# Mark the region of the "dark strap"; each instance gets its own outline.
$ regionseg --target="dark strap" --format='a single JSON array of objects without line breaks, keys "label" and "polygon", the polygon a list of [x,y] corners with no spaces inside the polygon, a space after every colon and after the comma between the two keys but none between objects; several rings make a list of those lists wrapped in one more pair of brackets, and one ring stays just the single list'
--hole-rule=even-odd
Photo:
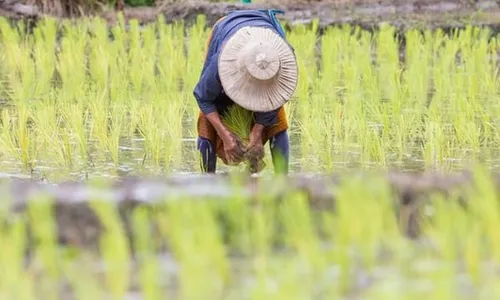
[{"label": "dark strap", "polygon": [[[284,40],[295,53],[295,50],[293,46],[287,41],[285,31],[276,17],[276,13],[282,14],[286,13],[282,10],[276,9],[261,9],[257,10],[252,10],[266,13],[270,18],[274,28],[284,37]],[[227,14],[230,14],[234,12],[240,12],[243,10],[232,10]]]},{"label": "dark strap", "polygon": [[282,14],[286,13],[282,10],[273,9],[269,9],[267,10],[260,10],[260,11],[268,13],[271,19],[273,24],[283,37],[286,37],[285,31],[283,29],[279,21],[276,17],[276,13]]},{"label": "dark strap", "polygon": [[[282,14],[286,13],[282,10],[278,9],[259,9],[253,11],[258,11],[266,13],[270,18],[272,22],[273,25],[283,37],[287,37],[286,36],[285,32],[276,16],[277,13]],[[230,14],[234,12],[240,12],[243,10],[232,10],[227,14]]]}]

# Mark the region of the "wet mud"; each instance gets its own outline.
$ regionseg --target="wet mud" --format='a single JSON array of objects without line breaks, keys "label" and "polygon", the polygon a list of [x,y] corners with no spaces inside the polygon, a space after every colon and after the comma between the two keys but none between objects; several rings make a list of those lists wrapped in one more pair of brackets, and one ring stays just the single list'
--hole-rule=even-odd
[{"label": "wet mud", "polygon": [[[245,9],[281,9],[286,13],[277,17],[288,27],[299,25],[309,26],[316,21],[320,32],[328,27],[348,24],[358,26],[364,29],[371,30],[377,27],[380,23],[388,23],[403,31],[413,28],[441,28],[446,31],[456,28],[461,28],[469,24],[484,26],[489,26],[496,30],[500,27],[497,25],[500,19],[500,6],[497,2],[489,0],[477,1],[427,1],[423,0],[411,1],[357,1],[341,2],[321,1],[303,4],[297,4],[292,1],[273,3],[246,4],[200,1],[179,2],[156,10],[148,10],[136,11],[130,8],[124,12],[126,19],[135,19],[143,23],[154,22],[158,15],[162,14],[168,22],[184,21],[187,25],[196,22],[199,15],[205,15],[207,26],[212,26],[218,19],[232,10]],[[111,23],[117,22],[116,13],[107,13],[102,15]]]},{"label": "wet mud", "polygon": [[[331,26],[337,26],[345,24],[356,25],[369,30],[373,29],[381,23],[389,23],[401,30],[420,27],[431,28],[441,28],[447,31],[456,28],[461,28],[469,24],[491,27],[494,31],[498,31],[500,18],[500,6],[496,1],[490,0],[469,1],[435,0],[413,0],[375,1],[371,0],[357,1],[273,1],[264,3],[252,4],[221,2],[211,2],[202,0],[175,2],[168,5],[160,5],[156,7],[126,7],[122,12],[126,20],[137,20],[142,24],[153,22],[161,15],[169,22],[183,21],[188,25],[195,22],[200,14],[205,16],[207,26],[212,26],[221,17],[233,10],[246,9],[282,9],[286,14],[277,16],[286,26],[311,25],[316,21],[320,31]],[[6,16],[13,19],[37,19],[43,16],[36,7],[31,7],[20,0],[0,0],[0,16]],[[107,11],[95,14],[102,17],[112,24],[116,24],[119,14],[115,11]],[[57,18],[64,18],[64,16],[53,16]]]}]

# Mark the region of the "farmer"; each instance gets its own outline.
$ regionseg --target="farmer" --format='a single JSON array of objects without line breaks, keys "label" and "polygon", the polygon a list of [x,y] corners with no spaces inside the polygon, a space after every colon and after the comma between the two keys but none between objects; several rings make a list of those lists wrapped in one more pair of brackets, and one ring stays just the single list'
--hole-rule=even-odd
[{"label": "farmer", "polygon": [[[297,86],[298,70],[293,48],[287,42],[282,28],[275,16],[275,10],[240,10],[232,12],[218,20],[212,29],[207,45],[208,48],[200,78],[194,90],[194,94],[200,109],[197,125],[198,135],[197,148],[201,155],[201,167],[203,172],[215,173],[217,156],[226,164],[235,165],[241,163],[245,150],[263,154],[265,142],[269,142],[275,172],[288,174],[289,148],[288,123],[283,105],[288,101]],[[221,122],[221,117],[229,106],[236,104],[253,113],[254,120],[247,148],[243,150],[238,138]]]}]

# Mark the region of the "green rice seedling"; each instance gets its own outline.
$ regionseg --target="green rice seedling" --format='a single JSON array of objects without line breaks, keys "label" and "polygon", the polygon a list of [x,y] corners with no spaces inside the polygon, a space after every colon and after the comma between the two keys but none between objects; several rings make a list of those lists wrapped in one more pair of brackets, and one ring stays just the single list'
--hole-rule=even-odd
[{"label": "green rice seedling", "polygon": [[134,95],[141,95],[143,90],[143,81],[146,76],[147,67],[143,65],[148,59],[145,53],[143,53],[144,48],[143,47],[146,43],[152,42],[148,40],[144,40],[144,45],[139,30],[139,25],[137,20],[132,20],[130,23],[130,31],[127,36],[129,39],[129,47],[127,52],[129,63],[129,68],[127,69],[128,77]]},{"label": "green rice seedling", "polygon": [[314,282],[321,279],[320,276],[326,269],[326,262],[323,254],[321,250],[321,244],[313,222],[313,217],[308,207],[307,199],[304,194],[299,193],[295,193],[286,199],[288,200],[280,208],[280,213],[285,230],[286,244],[297,252],[296,264],[303,265],[300,272],[301,281],[305,286],[301,292],[306,294],[302,296],[313,295],[314,291],[309,289],[314,286]]},{"label": "green rice seedling", "polygon": [[499,261],[500,245],[499,241],[494,236],[500,225],[499,205],[497,199],[497,191],[494,185],[491,177],[483,166],[475,166],[473,174],[474,184],[476,185],[476,189],[470,191],[471,197],[483,200],[480,203],[472,204],[470,210],[472,215],[478,218],[477,220],[482,224],[489,251],[488,255],[495,261]]},{"label": "green rice seedling", "polygon": [[222,119],[225,125],[228,129],[238,137],[239,137],[245,146],[249,143],[249,138],[250,136],[252,123],[254,120],[252,112],[245,109],[240,106],[235,104],[230,106],[224,114]]},{"label": "green rice seedling", "polygon": [[59,52],[56,67],[62,83],[61,89],[59,91],[59,97],[65,102],[76,102],[83,98],[85,91],[86,79],[87,75],[86,68],[86,61],[87,61],[85,49],[87,45],[87,31],[88,27],[86,23],[80,22],[75,26],[65,20],[62,25],[64,29],[64,35],[61,39],[61,48]]},{"label": "green rice seedling", "polygon": [[[398,229],[395,225],[395,221],[391,209],[392,205],[389,198],[383,197],[388,194],[386,189],[382,183],[380,190],[372,189],[367,187],[360,189],[361,185],[360,179],[350,178],[346,179],[342,183],[337,193],[336,207],[338,207],[338,213],[335,217],[335,228],[338,231],[333,234],[334,243],[336,250],[332,258],[335,263],[339,264],[341,270],[340,281],[338,287],[340,291],[344,292],[350,289],[352,282],[352,270],[356,267],[351,260],[350,253],[360,253],[362,260],[369,269],[373,269],[377,253],[382,245],[377,243],[394,236]],[[374,180],[374,186],[380,181]],[[379,217],[371,218],[369,216],[377,215]],[[378,210],[379,214],[373,213]],[[364,220],[370,220],[368,223]]]},{"label": "green rice seedling", "polygon": [[403,159],[405,153],[411,153],[412,149],[412,142],[419,136],[421,123],[420,119],[425,112],[429,92],[431,83],[429,79],[431,70],[432,47],[433,37],[428,31],[422,34],[416,30],[411,30],[406,33],[407,44],[405,51],[405,69],[402,75],[402,94],[401,101],[406,101],[402,108],[401,114],[395,116],[394,121],[391,125],[392,128],[397,128],[393,135],[394,147],[392,148],[399,160]]},{"label": "green rice seedling", "polygon": [[89,123],[90,118],[89,116],[88,109],[84,109],[83,105],[80,101],[79,103],[66,105],[61,108],[62,111],[61,114],[64,121],[74,136],[77,142],[81,161],[86,162],[89,156],[88,141],[88,137],[87,126]]},{"label": "green rice seedling", "polygon": [[96,276],[95,270],[90,269],[96,264],[92,261],[88,261],[88,259],[81,259],[81,262],[76,263],[70,260],[63,260],[61,263],[61,268],[64,273],[64,278],[68,281],[75,299],[81,300],[100,299],[104,299],[108,296],[99,276]]},{"label": "green rice seedling", "polygon": [[226,223],[225,236],[228,246],[236,252],[241,253],[246,256],[251,254],[251,247],[250,230],[251,222],[250,217],[251,207],[250,209],[251,202],[249,198],[236,193],[228,203],[224,205],[220,205],[219,210],[223,217],[224,222]]},{"label": "green rice seedling", "polygon": [[111,128],[109,131],[108,137],[106,140],[108,150],[115,167],[118,167],[119,163],[119,159],[120,141],[122,134],[123,128],[126,121],[125,118],[126,108],[120,106],[114,105],[110,112],[110,116]]},{"label": "green rice seedling", "polygon": [[236,104],[229,106],[222,117],[222,121],[229,130],[238,138],[241,143],[240,146],[245,152],[244,157],[244,161],[249,172],[254,173],[260,172],[265,166],[263,163],[263,157],[264,153],[257,153],[245,151],[250,142],[250,138],[251,130],[254,119],[253,113]]},{"label": "green rice seedling", "polygon": [[13,123],[12,118],[12,114],[9,110],[5,109],[2,112],[2,126],[0,142],[2,146],[1,148],[2,152],[5,156],[17,159],[22,162],[22,157],[16,143],[15,137],[13,136],[12,129]]},{"label": "green rice seedling", "polygon": [[[131,83],[129,79],[130,65],[129,55],[127,51],[129,48],[129,37],[126,31],[125,26],[120,18],[120,20],[117,25],[115,25],[110,29],[113,36],[113,40],[110,43],[108,48],[110,61],[109,66],[109,101],[116,103],[122,103],[127,104],[131,102],[134,103],[139,102],[136,94],[132,92],[130,87]],[[133,122],[130,128],[132,132],[135,130]],[[130,111],[135,112],[132,108]]]},{"label": "green rice seedling", "polygon": [[55,215],[52,210],[53,206],[52,199],[45,195],[38,193],[31,197],[32,201],[28,206],[27,214],[29,218],[30,227],[33,233],[35,244],[35,248],[34,261],[38,262],[41,266],[42,274],[38,279],[41,285],[40,292],[47,297],[54,299],[58,298],[57,284],[61,277],[61,274],[58,261],[59,256],[57,246],[57,235],[55,219]]},{"label": "green rice seedling", "polygon": [[[210,297],[221,297],[225,283],[228,279],[229,266],[225,256],[225,250],[222,243],[220,234],[216,225],[213,212],[209,202],[192,202],[181,198],[168,205],[169,227],[169,236],[168,240],[175,258],[184,267],[180,270],[179,277],[180,281],[179,290],[179,296],[182,298],[193,298],[204,297],[211,295]],[[203,249],[203,255],[200,255],[200,249]]]},{"label": "green rice seedling", "polygon": [[47,18],[42,20],[34,31],[33,55],[36,66],[36,81],[35,90],[33,93],[33,98],[40,100],[50,96],[52,89],[52,85],[56,62],[56,45],[57,25],[55,19],[51,18]]},{"label": "green rice seedling", "polygon": [[2,150],[13,155],[21,162],[23,167],[32,170],[35,165],[35,159],[37,151],[36,139],[32,129],[28,126],[28,121],[30,113],[26,105],[20,104],[17,109],[17,113],[13,111],[16,109],[6,109],[2,110],[2,136],[0,139],[0,143],[3,145]]},{"label": "green rice seedling", "polygon": [[105,264],[105,281],[107,290],[113,299],[123,299],[126,293],[130,283],[130,265],[131,261],[130,251],[122,223],[119,215],[115,207],[109,202],[102,201],[97,198],[92,201],[90,205],[103,224],[104,229],[100,241],[100,252]]},{"label": "green rice seedling", "polygon": [[161,122],[163,116],[158,117],[157,111],[153,105],[149,104],[142,106],[139,110],[138,114],[139,118],[139,130],[141,134],[145,140],[145,152],[150,155],[154,166],[157,167],[159,166],[162,159],[162,142],[165,135],[165,127],[156,125]]},{"label": "green rice seedling", "polygon": [[434,240],[437,245],[437,250],[442,258],[447,262],[455,262],[459,254],[458,242],[461,238],[461,232],[464,228],[462,226],[458,226],[464,219],[456,219],[460,217],[460,207],[454,202],[447,204],[444,198],[440,195],[433,195],[431,201],[434,212],[432,227],[429,225],[423,228],[428,228],[427,234]]},{"label": "green rice seedling", "polygon": [[143,81],[143,85],[144,89],[149,89],[154,87],[157,83],[156,73],[157,59],[158,55],[157,54],[159,45],[158,44],[158,40],[156,36],[156,32],[157,28],[153,24],[146,27],[142,29],[141,37],[142,35],[142,49],[141,53],[143,60],[140,68],[144,73]]},{"label": "green rice seedling", "polygon": [[38,131],[39,142],[42,147],[52,148],[54,150],[43,154],[47,159],[64,168],[70,168],[73,162],[71,145],[68,134],[68,130],[62,123],[62,119],[58,112],[56,104],[46,104],[39,106],[35,109],[36,113],[34,117],[35,125]]},{"label": "green rice seedling", "polygon": [[73,153],[74,153],[72,137],[71,129],[66,126],[64,126],[64,127],[60,129],[58,133],[58,137],[60,141],[60,143],[59,143],[62,147],[61,151],[64,156],[64,160],[63,160],[70,170],[74,165]]},{"label": "green rice seedling", "polygon": [[110,105],[108,101],[106,101],[106,93],[97,91],[88,91],[89,94],[88,99],[88,111],[91,117],[91,124],[90,122],[91,132],[90,139],[97,141],[97,145],[99,152],[98,154],[103,154],[107,150],[108,142],[108,133]]},{"label": "green rice seedling", "polygon": [[380,98],[384,100],[387,99],[393,106],[393,110],[397,113],[401,111],[400,105],[401,101],[399,100],[400,82],[400,73],[401,69],[399,64],[398,45],[394,37],[395,28],[386,24],[382,24],[377,32],[376,40],[377,42],[377,60],[379,79],[380,80],[379,85],[381,88],[381,94]]},{"label": "green rice seedling", "polygon": [[[113,52],[112,44],[109,40],[109,35],[107,25],[101,18],[94,18],[92,22],[89,26],[93,36],[88,41],[89,50],[88,61],[88,71],[89,81],[93,83],[98,91],[107,91],[110,84],[115,85],[114,79],[122,74],[112,69],[116,66],[120,67],[120,59],[122,59],[122,53]],[[122,89],[115,88],[111,88],[109,92],[112,100],[118,100],[115,96],[113,98],[114,92],[122,91]],[[116,61],[111,60],[112,55],[116,55]],[[110,78],[110,73],[113,73],[113,78]],[[84,61],[79,61],[79,63],[84,63]],[[120,41],[118,36],[118,41]]]},{"label": "green rice seedling", "polygon": [[[169,105],[162,105],[162,109],[158,112],[162,112],[163,124],[168,134],[165,140],[164,138],[163,144],[165,148],[164,153],[164,160],[165,166],[171,166],[175,171],[175,168],[179,167],[183,159],[182,155],[183,137],[183,132],[184,126],[182,121],[183,120],[175,116],[183,115],[187,107],[186,103],[188,100],[186,95],[182,94],[176,99],[172,99]],[[164,95],[162,98],[166,99],[167,95],[162,93],[159,95]]]},{"label": "green rice seedling", "polygon": [[166,24],[165,18],[163,15],[159,15],[155,25],[158,32],[157,63],[158,73],[162,78],[165,78],[164,87],[168,86],[170,90],[175,91],[178,87],[177,83],[181,78],[181,74],[183,74],[183,68],[186,64],[185,59],[186,59],[183,53],[184,49],[184,32],[178,30],[183,30],[182,24],[177,23],[175,24]]},{"label": "green rice seedling", "polygon": [[484,257],[481,252],[482,247],[480,247],[482,239],[482,235],[483,231],[479,223],[473,223],[466,232],[468,233],[465,239],[464,244],[464,258],[467,272],[473,284],[477,286],[481,284],[483,280],[483,276],[481,276],[481,261]]},{"label": "green rice seedling", "polygon": [[147,299],[168,299],[162,291],[161,288],[161,283],[159,270],[157,262],[155,260],[155,245],[150,226],[151,214],[149,214],[147,208],[139,207],[133,211],[133,223],[135,243],[134,247],[138,263],[139,264],[140,282],[144,297]]},{"label": "green rice seedling", "polygon": [[31,52],[32,38],[29,37],[24,39],[17,37],[18,33],[7,27],[2,29],[3,35],[7,36],[7,42],[10,38],[11,42],[3,44],[6,57],[5,64],[6,81],[9,97],[15,104],[20,103],[25,103],[29,101],[35,89],[36,83],[36,73],[35,62],[30,58]]},{"label": "green rice seedling", "polygon": [[34,132],[28,122],[31,117],[31,112],[28,106],[29,105],[19,104],[17,108],[17,123],[14,131],[17,138],[18,146],[21,151],[22,155],[23,166],[33,168],[37,150],[37,146],[34,141]]},{"label": "green rice seedling", "polygon": [[[155,166],[159,166],[163,161],[166,171],[169,165],[177,166],[182,158],[180,157],[182,137],[182,125],[181,121],[177,116],[183,113],[184,109],[184,103],[175,99],[166,98],[162,91],[157,90],[152,92],[150,97],[151,103],[142,106],[139,110],[139,128],[141,135],[145,138],[146,152],[150,154]],[[161,104],[161,101],[167,101],[170,105]]]},{"label": "green rice seedling", "polygon": [[[297,26],[291,31],[287,32],[287,38],[294,47],[299,69],[298,75],[299,79],[297,88],[294,94],[295,98],[295,115],[298,119],[303,121],[299,123],[298,129],[301,136],[310,134],[314,131],[318,131],[314,125],[316,124],[309,119],[311,106],[314,102],[311,97],[316,87],[315,82],[318,76],[318,72],[316,66],[316,56],[315,58],[317,36],[316,38],[316,31],[319,24],[315,21],[312,25],[312,29],[308,30],[306,26],[301,25]],[[309,150],[306,142],[301,141],[301,152],[305,154]],[[309,164],[314,164],[314,161],[306,163]]]},{"label": "green rice seedling", "polygon": [[259,299],[269,297],[269,281],[271,276],[272,252],[272,247],[276,236],[275,225],[276,206],[275,206],[270,198],[262,195],[258,199],[258,205],[255,209],[251,210],[251,225],[250,229],[251,245],[251,257],[253,264],[252,272],[255,277],[255,287],[251,292],[252,299]]},{"label": "green rice seedling", "polygon": [[[207,42],[209,33],[205,25],[206,21],[206,17],[200,14],[197,18],[196,23],[188,29],[187,37],[187,45],[185,46],[187,50],[186,69],[183,78],[183,83],[184,91],[191,93],[199,77],[199,73],[202,68],[207,48]],[[178,44],[179,46],[184,44]]]},{"label": "green rice seedling", "polygon": [[6,97],[8,93],[8,88],[7,86],[9,70],[6,66],[8,66],[7,62],[8,52],[5,50],[9,48],[9,44],[16,43],[18,36],[13,34],[12,35],[13,31],[6,18],[0,18],[0,54],[0,83],[2,83],[0,86],[0,93],[1,97]]},{"label": "green rice seedling", "polygon": [[26,244],[26,224],[22,217],[18,215],[7,216],[4,211],[2,217],[3,221],[0,230],[0,235],[3,241],[8,245],[0,254],[0,264],[3,270],[8,270],[8,272],[0,272],[0,295],[6,298],[36,299],[35,294],[35,287],[30,273],[25,271],[23,267]]},{"label": "green rice seedling", "polygon": [[[311,31],[305,25],[299,25],[293,28],[295,29],[287,34],[287,38],[294,47],[296,52],[297,59],[299,67],[299,78],[301,78],[298,83],[296,94],[299,100],[308,102],[311,87],[312,87],[317,76],[317,72],[315,55],[316,41],[317,40],[316,33],[318,29],[319,23],[316,19],[312,25]],[[301,105],[301,107],[308,107],[305,105]]]},{"label": "green rice seedling", "polygon": [[[182,37],[178,35],[174,35],[174,39],[178,39],[175,44],[176,52],[182,50],[185,54],[185,59],[180,60],[179,66],[174,62],[177,65],[175,69],[182,67],[185,69],[179,71],[179,77],[182,81],[182,91],[187,94],[192,95],[192,92],[199,78],[199,72],[202,70],[208,45],[207,43],[209,36],[209,28],[205,27],[206,17],[201,15],[198,16],[195,24],[189,27],[186,34],[182,34]],[[190,116],[197,116],[200,110],[195,101],[190,101],[187,108]],[[191,118],[191,132],[196,132],[197,118]],[[180,33],[178,27],[175,28],[175,33]],[[179,23],[179,27],[184,23]],[[175,55],[172,59],[176,59]]]}]

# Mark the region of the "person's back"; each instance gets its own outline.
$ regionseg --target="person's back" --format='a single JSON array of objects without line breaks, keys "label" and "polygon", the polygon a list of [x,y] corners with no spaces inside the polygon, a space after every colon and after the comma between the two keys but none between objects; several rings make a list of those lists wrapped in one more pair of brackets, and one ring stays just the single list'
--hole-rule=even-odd
[{"label": "person's back", "polygon": [[[222,18],[215,24],[211,34],[210,40],[207,51],[206,58],[210,57],[217,53],[219,53],[225,41],[236,32],[243,27],[248,26],[256,26],[270,29],[279,34],[282,38],[286,38],[283,29],[277,20],[271,16],[272,10],[268,12],[263,10],[237,10],[230,13]],[[203,72],[209,60],[207,60],[204,65]]]},{"label": "person's back", "polygon": [[288,136],[286,131],[288,126],[283,106],[295,89],[297,82],[297,68],[293,50],[286,40],[285,33],[271,11],[253,10],[233,11],[218,21],[214,26],[210,35],[204,64],[199,81],[193,92],[201,110],[198,121],[198,149],[202,152],[203,164],[202,169],[209,172],[215,172],[215,152],[226,163],[241,161],[243,150],[239,148],[237,138],[222,124],[219,114],[223,114],[228,106],[236,104],[254,113],[254,122],[248,150],[262,151],[262,144],[269,140],[271,146],[279,149],[288,161]]}]

